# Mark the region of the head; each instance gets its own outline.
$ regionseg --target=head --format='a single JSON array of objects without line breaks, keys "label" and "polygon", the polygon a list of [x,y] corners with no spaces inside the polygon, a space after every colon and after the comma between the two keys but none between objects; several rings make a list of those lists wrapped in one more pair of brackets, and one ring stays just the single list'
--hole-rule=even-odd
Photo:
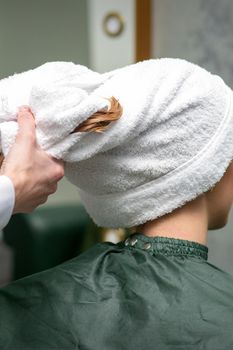
[{"label": "head", "polygon": [[[98,226],[116,228],[130,228],[164,216],[184,206],[190,208],[190,201],[200,202],[201,197],[211,214],[219,206],[226,208],[230,199],[224,195],[220,204],[214,194],[221,185],[217,185],[222,178],[233,156],[233,92],[220,78],[195,65],[183,60],[175,59],[160,59],[146,61],[115,71],[108,80],[94,92],[100,96],[106,96],[110,90],[124,109],[120,119],[99,137],[94,134],[78,140],[76,147],[72,147],[67,159],[66,177],[79,188],[80,197],[88,213]],[[223,224],[222,220],[212,218],[209,222],[210,227],[218,227]],[[208,198],[215,198],[215,206]],[[216,191],[210,191],[216,185]],[[71,163],[75,159],[77,165]]]},{"label": "head", "polygon": [[[80,197],[88,213],[98,226],[116,228],[128,228],[166,215],[198,198],[216,185],[217,192],[219,182],[233,157],[233,92],[221,78],[208,72],[200,67],[184,60],[163,58],[145,61],[104,74],[98,74],[78,65],[62,63],[54,63],[38,68],[36,75],[49,78],[38,82],[29,89],[30,105],[36,117],[37,133],[39,145],[55,158],[62,158],[66,163],[65,173],[67,178],[79,188]],[[5,108],[6,102],[0,105],[0,119],[7,122],[0,123],[1,131],[1,148],[6,154],[17,130],[16,122],[8,120],[15,107]],[[210,213],[220,212],[215,208],[219,206],[226,208],[231,201],[230,195],[226,189],[226,194],[219,203],[218,195],[214,196],[214,190],[205,195]],[[9,85],[7,99],[14,104],[14,86],[21,86],[21,77],[17,76],[7,81]],[[105,97],[114,96],[116,100],[112,100],[110,109],[116,110],[111,114]],[[100,120],[99,125],[91,132],[96,120],[96,111]],[[213,218],[210,222],[211,227],[216,226]],[[28,80],[34,81],[29,73]],[[214,200],[209,203],[210,196]]]}]

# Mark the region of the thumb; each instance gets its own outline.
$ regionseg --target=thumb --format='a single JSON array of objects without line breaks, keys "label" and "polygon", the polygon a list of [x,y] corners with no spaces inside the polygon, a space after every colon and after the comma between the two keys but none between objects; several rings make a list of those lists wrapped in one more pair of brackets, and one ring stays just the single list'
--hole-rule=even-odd
[{"label": "thumb", "polygon": [[23,107],[25,106],[21,107],[20,106],[18,113],[17,118],[19,129],[18,128],[18,133],[16,137],[16,142],[20,141],[21,142],[30,143],[35,140],[35,122],[34,117],[29,107]]}]

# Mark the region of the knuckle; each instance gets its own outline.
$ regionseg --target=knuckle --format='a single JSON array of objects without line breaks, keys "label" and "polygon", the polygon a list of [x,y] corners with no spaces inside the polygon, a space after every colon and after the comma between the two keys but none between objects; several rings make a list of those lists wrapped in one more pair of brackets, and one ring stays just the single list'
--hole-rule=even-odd
[{"label": "knuckle", "polygon": [[61,179],[64,175],[64,171],[63,167],[58,166],[56,170],[56,177],[57,179]]},{"label": "knuckle", "polygon": [[53,184],[50,188],[49,190],[49,194],[52,194],[56,192],[57,188],[57,184]]}]

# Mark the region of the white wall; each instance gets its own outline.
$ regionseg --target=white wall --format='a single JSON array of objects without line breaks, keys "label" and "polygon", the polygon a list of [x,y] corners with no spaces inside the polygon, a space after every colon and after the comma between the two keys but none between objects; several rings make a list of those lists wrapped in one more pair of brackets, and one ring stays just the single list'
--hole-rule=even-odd
[{"label": "white wall", "polygon": [[[107,71],[130,64],[134,62],[135,42],[135,0],[88,0],[89,47],[90,57],[90,64],[91,68],[99,72],[103,72]],[[106,34],[103,29],[103,18],[110,12],[118,12],[124,19],[125,27],[122,33],[116,37],[111,37]]]}]

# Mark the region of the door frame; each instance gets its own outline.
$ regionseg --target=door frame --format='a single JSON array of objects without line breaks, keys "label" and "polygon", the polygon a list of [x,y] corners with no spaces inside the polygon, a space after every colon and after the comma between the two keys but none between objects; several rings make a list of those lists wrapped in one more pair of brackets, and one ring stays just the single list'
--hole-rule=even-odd
[{"label": "door frame", "polygon": [[135,36],[135,60],[136,62],[147,59],[151,58],[152,52],[152,0],[135,0],[135,21],[136,25]]}]

